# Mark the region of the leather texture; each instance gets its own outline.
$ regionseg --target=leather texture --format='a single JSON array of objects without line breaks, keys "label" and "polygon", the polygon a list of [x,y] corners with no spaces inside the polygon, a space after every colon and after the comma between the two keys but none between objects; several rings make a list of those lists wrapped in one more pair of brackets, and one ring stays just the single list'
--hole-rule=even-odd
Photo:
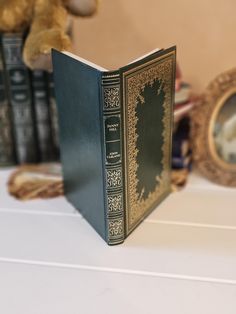
[{"label": "leather texture", "polygon": [[63,175],[66,195],[68,199],[90,223],[103,238],[106,238],[105,229],[104,197],[103,168],[101,125],[100,98],[99,89],[101,78],[101,72],[62,53],[53,50],[53,63],[55,88],[59,117],[59,131],[61,155],[61,159],[63,167]]}]

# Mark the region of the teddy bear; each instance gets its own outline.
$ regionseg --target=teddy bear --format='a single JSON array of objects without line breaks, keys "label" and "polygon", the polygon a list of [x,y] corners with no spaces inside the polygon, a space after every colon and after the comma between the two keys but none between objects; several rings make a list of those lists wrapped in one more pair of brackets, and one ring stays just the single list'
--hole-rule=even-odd
[{"label": "teddy bear", "polygon": [[70,51],[72,46],[70,38],[66,31],[68,19],[68,13],[77,16],[89,16],[95,13],[97,8],[97,0],[0,0],[0,32],[20,32],[28,30],[28,33],[25,42],[23,52],[23,59],[26,65],[32,69],[39,69],[50,70],[52,66],[51,63],[51,49],[53,48],[61,51],[64,50]]}]

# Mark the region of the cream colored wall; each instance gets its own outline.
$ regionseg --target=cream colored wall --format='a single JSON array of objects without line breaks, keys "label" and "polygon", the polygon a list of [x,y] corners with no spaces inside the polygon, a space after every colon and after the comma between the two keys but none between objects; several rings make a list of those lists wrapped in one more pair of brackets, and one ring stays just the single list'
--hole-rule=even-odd
[{"label": "cream colored wall", "polygon": [[108,68],[112,68],[125,63],[157,47],[167,47],[176,43],[179,62],[186,80],[190,81],[196,91],[201,91],[215,75],[236,65],[236,4],[235,0],[181,0],[177,1],[173,0],[100,0],[100,6],[98,15],[92,18],[86,19],[81,18],[75,21],[74,28],[75,48],[77,53],[83,57]]}]

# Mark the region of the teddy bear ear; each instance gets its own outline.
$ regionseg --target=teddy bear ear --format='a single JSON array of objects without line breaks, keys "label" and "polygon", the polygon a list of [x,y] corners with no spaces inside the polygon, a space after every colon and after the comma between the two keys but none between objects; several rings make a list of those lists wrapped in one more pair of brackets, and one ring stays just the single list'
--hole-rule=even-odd
[{"label": "teddy bear ear", "polygon": [[96,11],[98,6],[98,0],[63,0],[65,6],[71,14],[78,16],[89,16],[93,15]]}]

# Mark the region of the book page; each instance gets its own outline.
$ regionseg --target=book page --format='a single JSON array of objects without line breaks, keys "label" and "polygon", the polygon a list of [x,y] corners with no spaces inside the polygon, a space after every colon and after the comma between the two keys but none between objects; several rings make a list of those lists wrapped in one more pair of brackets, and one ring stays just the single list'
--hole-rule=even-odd
[{"label": "book page", "polygon": [[144,55],[143,55],[140,57],[128,63],[129,64],[131,64],[143,59],[144,58],[158,51],[163,50],[163,47],[162,49],[158,48],[157,48],[153,50]]},{"label": "book page", "polygon": [[[99,70],[100,71],[110,71],[94,63],[76,55],[70,52],[66,51],[63,51],[61,52],[81,62]],[[130,62],[127,64],[132,64],[138,61],[143,59],[148,56],[158,51],[160,51],[164,49],[157,48],[153,50]]]},{"label": "book page", "polygon": [[71,57],[72,58],[77,60],[81,62],[90,66],[91,67],[95,68],[100,71],[108,71],[108,70],[94,63],[89,61],[74,54],[70,52],[64,51],[61,52]]}]

